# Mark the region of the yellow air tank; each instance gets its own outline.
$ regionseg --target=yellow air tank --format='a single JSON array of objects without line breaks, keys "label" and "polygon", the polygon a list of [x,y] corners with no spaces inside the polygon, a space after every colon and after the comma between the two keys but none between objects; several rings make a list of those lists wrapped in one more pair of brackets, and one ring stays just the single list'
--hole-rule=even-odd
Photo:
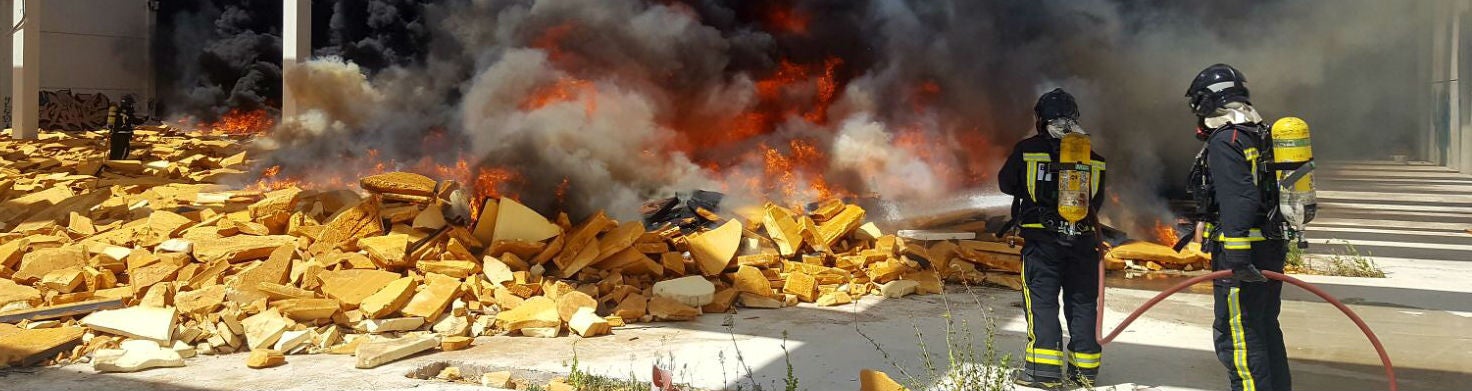
[{"label": "yellow air tank", "polygon": [[1062,138],[1060,152],[1060,169],[1058,175],[1058,211],[1061,217],[1071,223],[1076,223],[1084,219],[1088,215],[1091,184],[1092,179],[1090,167],[1091,155],[1091,142],[1087,135],[1079,133],[1069,133]]},{"label": "yellow air tank", "polygon": [[1309,126],[1302,119],[1295,117],[1286,117],[1278,120],[1271,127],[1274,162],[1279,167],[1295,167],[1291,169],[1278,169],[1276,173],[1280,188],[1279,209],[1290,224],[1297,230],[1301,231],[1312,215],[1316,202],[1315,188],[1311,171],[1313,167],[1313,156],[1311,147]]}]

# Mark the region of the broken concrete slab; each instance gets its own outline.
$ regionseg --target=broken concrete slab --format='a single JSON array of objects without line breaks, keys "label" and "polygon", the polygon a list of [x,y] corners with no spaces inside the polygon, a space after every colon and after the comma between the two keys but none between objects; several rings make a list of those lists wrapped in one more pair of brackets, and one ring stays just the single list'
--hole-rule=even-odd
[{"label": "broken concrete slab", "polygon": [[557,309],[560,319],[564,322],[568,322],[572,316],[582,308],[591,308],[596,310],[598,304],[597,300],[583,292],[577,291],[572,291],[559,295],[556,300]]},{"label": "broken concrete slab", "polygon": [[756,267],[748,266],[739,266],[736,272],[729,275],[732,280],[732,285],[738,290],[744,293],[748,293],[763,296],[773,296],[773,290],[770,284],[770,280]]},{"label": "broken concrete slab", "polygon": [[608,321],[604,318],[597,315],[593,308],[583,307],[578,309],[567,323],[569,328],[575,333],[585,338],[594,337],[611,333],[611,327]]},{"label": "broken concrete slab", "polygon": [[817,298],[817,281],[812,275],[800,272],[794,272],[789,274],[783,286],[783,292],[789,294],[796,296],[800,301],[807,302],[814,302]]},{"label": "broken concrete slab", "polygon": [[533,327],[523,328],[519,330],[523,336],[535,338],[555,338],[561,335],[562,329],[560,325],[556,327]]},{"label": "broken concrete slab", "polygon": [[359,322],[354,326],[357,330],[369,333],[381,333],[416,330],[425,324],[425,318],[421,317],[403,317],[399,318],[373,319],[365,319]]},{"label": "broken concrete slab", "polygon": [[880,294],[887,298],[901,298],[908,295],[914,294],[920,286],[919,282],[911,280],[894,280],[880,286]]},{"label": "broken concrete slab", "polygon": [[329,319],[342,308],[339,300],[328,298],[309,298],[307,299],[288,299],[271,302],[270,306],[289,318],[301,322],[308,322],[318,320]]},{"label": "broken concrete slab", "polygon": [[226,293],[226,287],[222,285],[213,285],[200,289],[178,293],[173,297],[175,307],[180,311],[186,313],[194,313],[201,314],[211,312],[218,308],[224,300]]},{"label": "broken concrete slab", "polygon": [[557,225],[552,223],[535,211],[510,198],[504,198],[499,201],[499,206],[495,220],[495,229],[492,240],[486,243],[494,243],[500,241],[512,241],[519,240],[531,242],[537,242],[551,238],[561,233],[562,229]]},{"label": "broken concrete slab", "polygon": [[405,172],[388,172],[364,177],[359,180],[360,185],[364,190],[379,193],[409,195],[427,198],[433,196],[436,188],[436,181],[430,178],[420,174]]},{"label": "broken concrete slab", "polygon": [[271,349],[281,352],[284,354],[288,354],[300,347],[310,344],[311,340],[316,336],[316,332],[310,328],[306,330],[292,331],[285,331],[282,335],[272,347]]},{"label": "broken concrete slab", "polygon": [[557,308],[556,302],[543,296],[537,296],[525,301],[513,309],[500,312],[496,316],[497,322],[504,331],[517,331],[524,328],[549,327],[559,327],[562,323]]},{"label": "broken concrete slab", "polygon": [[242,291],[258,291],[260,283],[283,284],[287,279],[291,264],[296,252],[294,244],[279,246],[270,253],[265,261],[242,271],[236,275],[234,289]]},{"label": "broken concrete slab", "polygon": [[368,253],[369,257],[375,262],[385,267],[399,267],[410,266],[405,260],[410,239],[410,235],[397,233],[381,236],[366,237],[358,240],[358,246]]},{"label": "broken concrete slab", "polygon": [[732,220],[715,229],[704,233],[690,236],[687,241],[690,251],[702,273],[707,276],[719,274],[729,265],[741,243],[742,228],[740,221]]},{"label": "broken concrete slab", "polygon": [[246,359],[246,367],[256,369],[267,368],[282,365],[286,363],[286,359],[282,352],[274,349],[253,349]]},{"label": "broken concrete slab", "polygon": [[512,374],[508,371],[498,371],[481,374],[480,383],[482,386],[489,387],[507,389],[514,389],[515,385],[512,381]]},{"label": "broken concrete slab", "polygon": [[860,391],[908,391],[908,389],[891,378],[883,372],[867,369],[861,370],[859,378],[860,386]]},{"label": "broken concrete slab", "polygon": [[653,296],[670,298],[689,306],[700,307],[709,304],[714,300],[715,288],[714,284],[702,276],[688,276],[679,278],[657,282],[652,289]]},{"label": "broken concrete slab", "polygon": [[619,301],[611,314],[633,322],[641,318],[647,313],[648,299],[642,295],[636,293],[629,294]]},{"label": "broken concrete slab", "polygon": [[151,341],[136,341],[144,343],[130,343],[126,340],[121,349],[103,349],[94,353],[92,363],[94,370],[105,373],[132,372],[154,368],[184,367],[185,363],[180,354],[171,348],[164,348]]},{"label": "broken concrete slab", "polygon": [[139,306],[127,308],[94,312],[81,320],[81,324],[96,330],[122,336],[165,342],[171,341],[177,318],[177,312],[175,308],[156,308]]},{"label": "broken concrete slab", "polygon": [[318,278],[321,282],[321,291],[329,297],[339,300],[349,309],[358,307],[362,300],[377,292],[393,281],[402,277],[400,274],[383,270],[369,269],[349,269],[343,270],[324,271],[318,274]]},{"label": "broken concrete slab", "polygon": [[405,358],[417,353],[432,349],[440,344],[438,339],[431,336],[406,336],[401,338],[386,340],[365,342],[358,346],[355,353],[357,359],[355,367],[361,369],[373,368],[390,362]]},{"label": "broken concrete slab", "polygon": [[86,331],[83,327],[56,327],[40,329],[23,329],[10,332],[0,333],[0,366],[24,366],[33,365],[43,360],[50,358],[80,342]]},{"label": "broken concrete slab", "polygon": [[80,248],[43,248],[25,254],[20,262],[19,267],[11,277],[16,282],[27,284],[34,283],[50,272],[71,267],[82,267],[87,265],[87,258],[84,250]]},{"label": "broken concrete slab", "polygon": [[782,300],[777,299],[770,296],[759,295],[747,292],[740,292],[738,301],[739,305],[744,308],[769,309],[773,309],[782,308],[784,304]]},{"label": "broken concrete slab", "polygon": [[693,320],[701,315],[701,311],[699,308],[687,305],[668,297],[656,296],[649,300],[647,312],[657,320],[674,321],[684,321]]},{"label": "broken concrete slab", "polygon": [[432,331],[443,336],[463,336],[468,334],[471,326],[470,320],[465,316],[461,316],[446,314],[430,328]]},{"label": "broken concrete slab", "polygon": [[847,292],[832,292],[821,295],[814,303],[819,306],[824,307],[848,304],[852,302],[852,298]]},{"label": "broken concrete slab", "polygon": [[296,243],[297,237],[286,235],[270,235],[268,236],[236,236],[224,238],[200,240],[194,244],[193,255],[199,262],[208,263],[219,260],[234,263],[264,258],[268,257],[275,249],[284,245]]},{"label": "broken concrete slab", "polygon": [[384,318],[402,309],[414,295],[418,283],[413,277],[403,277],[391,282],[378,291],[362,300],[359,307],[365,317],[372,319]]},{"label": "broken concrete slab", "polygon": [[401,310],[404,315],[422,317],[426,319],[436,319],[445,310],[449,303],[459,295],[460,280],[442,275],[436,274],[428,274],[425,278],[425,286],[420,289]]},{"label": "broken concrete slab", "polygon": [[442,338],[440,348],[443,351],[451,351],[462,350],[470,347],[474,341],[474,338],[465,336],[447,336]]},{"label": "broken concrete slab", "polygon": [[287,320],[275,309],[270,309],[248,317],[239,323],[244,329],[247,348],[252,349],[269,348],[280,338],[288,326]]},{"label": "broken concrete slab", "polygon": [[18,284],[8,279],[0,278],[0,313],[29,309],[41,304],[41,295],[40,291],[32,287]]}]

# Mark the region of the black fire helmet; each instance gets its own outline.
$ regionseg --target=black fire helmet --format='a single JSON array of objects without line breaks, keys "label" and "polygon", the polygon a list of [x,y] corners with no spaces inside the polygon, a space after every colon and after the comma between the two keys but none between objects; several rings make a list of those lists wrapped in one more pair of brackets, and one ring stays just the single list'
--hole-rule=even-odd
[{"label": "black fire helmet", "polygon": [[1233,102],[1240,102],[1249,103],[1249,92],[1246,86],[1247,79],[1241,72],[1229,65],[1219,63],[1208,67],[1203,70],[1194,78],[1185,95],[1188,99],[1188,104],[1194,114],[1202,118],[1209,116],[1217,110]]},{"label": "black fire helmet", "polygon": [[1080,114],[1077,105],[1073,96],[1060,88],[1056,88],[1041,95],[1035,105],[1034,110],[1036,116],[1040,123],[1046,123],[1047,121],[1059,118],[1068,118],[1077,120]]}]

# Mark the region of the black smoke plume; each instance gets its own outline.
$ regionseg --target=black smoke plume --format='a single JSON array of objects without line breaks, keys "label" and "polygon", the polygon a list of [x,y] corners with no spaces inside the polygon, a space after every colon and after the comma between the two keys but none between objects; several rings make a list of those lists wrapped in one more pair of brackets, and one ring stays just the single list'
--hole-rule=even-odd
[{"label": "black smoke plume", "polygon": [[[1097,149],[1110,159],[1111,191],[1119,201],[1105,209],[1116,224],[1131,229],[1167,217],[1164,198],[1177,196],[1189,160],[1199,146],[1182,95],[1194,72],[1216,62],[1232,63],[1248,75],[1257,108],[1269,118],[1303,116],[1313,127],[1321,157],[1376,156],[1418,144],[1420,48],[1429,16],[1427,3],[1357,0],[1210,2],[1095,0],[988,1],[826,0],[546,0],[348,1],[316,2],[317,53],[325,57],[284,80],[312,91],[303,101],[308,114],[283,120],[272,141],[282,172],[311,177],[325,158],[369,156],[395,162],[468,160],[478,168],[508,168],[521,174],[514,191],[545,212],[563,208],[577,215],[602,208],[628,218],[641,200],[697,186],[768,199],[812,197],[820,184],[897,199],[923,200],[993,187],[995,168],[1015,140],[1033,134],[1030,106],[1039,93],[1061,86],[1079,97],[1083,119]],[[803,159],[812,149],[822,153],[815,170],[770,170],[771,163]],[[194,76],[184,97],[216,97],[209,76]],[[269,15],[229,18],[202,5],[189,15],[214,15],[211,20],[267,20]],[[240,80],[256,82],[240,73],[260,61],[219,61]],[[797,184],[797,195],[770,184],[783,179]],[[527,102],[541,95],[552,96],[551,102]],[[544,195],[565,192],[565,202]]]}]

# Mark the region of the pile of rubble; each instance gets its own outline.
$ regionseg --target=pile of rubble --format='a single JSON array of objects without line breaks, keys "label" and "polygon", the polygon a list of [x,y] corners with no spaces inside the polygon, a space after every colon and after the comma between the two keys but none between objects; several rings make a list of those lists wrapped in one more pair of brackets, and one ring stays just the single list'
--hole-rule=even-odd
[{"label": "pile of rubble", "polygon": [[125,371],[184,365],[183,357],[250,351],[245,363],[252,369],[280,365],[290,353],[355,354],[358,368],[370,368],[430,349],[463,350],[479,336],[500,335],[595,337],[630,323],[685,320],[740,308],[781,308],[809,302],[822,306],[847,304],[867,295],[894,297],[943,291],[943,280],[995,283],[1019,289],[1017,249],[1000,243],[969,240],[905,241],[866,222],[864,208],[832,199],[801,211],[770,204],[723,214],[715,205],[700,204],[694,214],[665,212],[683,219],[703,219],[701,224],[646,226],[645,221],[616,221],[599,212],[575,224],[565,213],[549,219],[511,198],[487,199],[469,219],[458,184],[401,171],[360,178],[361,189],[283,189],[268,191],[230,189],[215,182],[240,180],[251,163],[242,142],[156,128],[140,130],[135,138],[137,161],[102,161],[105,150],[99,135],[47,133],[35,141],[0,140],[0,259],[0,366],[90,362],[98,371]]},{"label": "pile of rubble", "polygon": [[1111,248],[1104,257],[1108,270],[1126,270],[1125,277],[1132,278],[1138,275],[1150,278],[1157,278],[1177,274],[1207,271],[1211,270],[1211,255],[1203,252],[1199,243],[1188,243],[1179,253],[1169,246],[1145,241],[1133,241]]}]

